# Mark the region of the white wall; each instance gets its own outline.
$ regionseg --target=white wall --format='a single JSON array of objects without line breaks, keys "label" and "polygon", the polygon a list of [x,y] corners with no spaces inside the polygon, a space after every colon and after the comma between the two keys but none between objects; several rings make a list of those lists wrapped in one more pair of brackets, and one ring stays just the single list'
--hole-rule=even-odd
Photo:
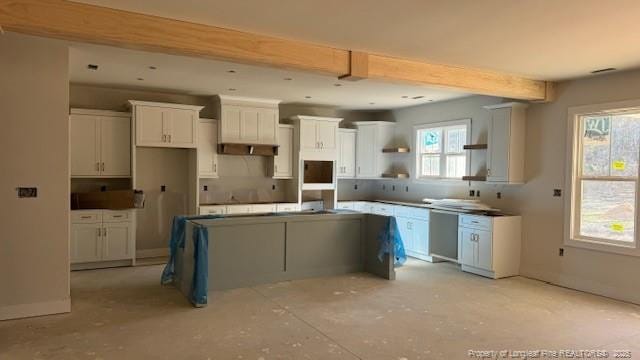
[{"label": "white wall", "polygon": [[[552,197],[553,189],[564,189],[566,172],[566,132],[568,107],[634,99],[640,99],[640,70],[598,76],[559,84],[557,101],[544,104],[532,104],[527,111],[526,148],[525,170],[527,178],[527,184],[509,186],[462,182],[446,183],[421,183],[414,181],[377,181],[374,197],[380,198],[417,201],[425,197],[441,198],[446,197],[468,198],[468,189],[481,190],[480,200],[493,206],[523,216],[523,240],[521,270],[522,275],[573,288],[633,302],[640,303],[640,258],[567,247],[563,246],[564,206],[564,197]],[[391,111],[386,115],[386,119],[398,122],[398,136],[409,139],[413,136],[412,125],[422,123],[435,122],[465,118],[472,118],[472,142],[482,142],[486,140],[488,114],[481,106],[503,102],[500,98],[475,96],[467,98]],[[482,151],[472,153],[472,172],[485,167],[485,160]],[[563,258],[558,255],[561,246],[565,249]],[[502,192],[502,199],[496,199],[496,192]],[[414,155],[410,155],[410,162],[414,161]]]},{"label": "white wall", "polygon": [[[70,311],[69,286],[69,212],[68,87],[68,50],[64,44],[56,41],[8,33],[0,36],[0,120],[2,127],[0,134],[0,163],[2,167],[0,178],[0,266],[0,320],[11,318],[66,312]],[[38,198],[19,199],[15,189],[19,186],[38,187]]]}]

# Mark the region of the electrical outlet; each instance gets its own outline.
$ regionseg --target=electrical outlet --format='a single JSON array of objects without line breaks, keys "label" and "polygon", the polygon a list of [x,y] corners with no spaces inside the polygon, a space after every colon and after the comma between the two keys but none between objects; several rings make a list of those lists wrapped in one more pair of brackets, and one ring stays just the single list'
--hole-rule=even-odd
[{"label": "electrical outlet", "polygon": [[382,190],[385,191],[386,191],[386,185],[383,184],[382,186]]},{"label": "electrical outlet", "polygon": [[554,189],[553,192],[553,196],[556,197],[561,197],[562,195],[562,190],[560,189]]},{"label": "electrical outlet", "polygon": [[476,193],[476,197],[480,197],[480,190],[477,190]]},{"label": "electrical outlet", "polygon": [[406,193],[407,192],[409,192],[409,188],[407,185],[405,188]]},{"label": "electrical outlet", "polygon": [[37,188],[35,187],[18,187],[16,189],[18,197],[19,198],[36,198],[37,196]]},{"label": "electrical outlet", "polygon": [[501,199],[502,197],[502,196],[501,192],[497,192],[496,195],[497,199]]},{"label": "electrical outlet", "polygon": [[469,192],[469,196],[472,197],[476,196],[475,195],[475,190],[470,190]]},{"label": "electrical outlet", "polygon": [[358,185],[356,184],[354,184],[354,190],[358,190]]},{"label": "electrical outlet", "polygon": [[274,183],[272,186],[272,190],[276,190],[276,186]]},{"label": "electrical outlet", "polygon": [[204,185],[203,187],[203,191],[208,191],[208,185]]},{"label": "electrical outlet", "polygon": [[564,256],[564,250],[563,248],[559,248],[559,256],[562,256],[560,257]]},{"label": "electrical outlet", "polygon": [[395,191],[396,190],[396,186],[394,185],[392,185],[392,191]]},{"label": "electrical outlet", "polygon": [[100,190],[101,192],[105,192],[107,191],[107,187],[106,185],[102,185],[101,187],[100,185]]},{"label": "electrical outlet", "polygon": [[161,192],[166,192],[166,185],[161,185]]}]

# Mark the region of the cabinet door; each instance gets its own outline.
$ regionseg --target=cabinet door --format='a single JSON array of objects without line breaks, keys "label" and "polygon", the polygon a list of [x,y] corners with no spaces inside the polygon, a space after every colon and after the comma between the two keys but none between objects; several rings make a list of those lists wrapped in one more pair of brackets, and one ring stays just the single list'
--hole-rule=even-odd
[{"label": "cabinet door", "polygon": [[258,144],[277,145],[278,143],[278,127],[279,129],[278,111],[275,109],[258,109]]},{"label": "cabinet door", "polygon": [[376,130],[375,126],[363,126],[359,128],[358,127],[356,145],[356,177],[378,177],[382,174],[376,174],[376,168],[375,163],[377,154],[375,152],[375,144]]},{"label": "cabinet door", "polygon": [[130,119],[122,117],[106,117],[101,117],[100,127],[101,147],[101,172],[103,176],[129,176],[131,173],[131,150]]},{"label": "cabinet door", "polygon": [[136,145],[141,146],[167,146],[166,131],[165,131],[168,119],[166,119],[166,109],[164,108],[148,106],[136,106],[136,113],[135,117],[136,125]]},{"label": "cabinet door", "polygon": [[71,224],[70,256],[71,263],[79,263],[100,261],[102,257],[102,226],[101,222],[96,224]]},{"label": "cabinet door", "polygon": [[170,137],[171,146],[185,148],[195,148],[197,145],[197,133],[198,119],[197,112],[193,110],[175,109],[166,109],[167,116],[170,120],[168,124],[170,126],[168,133]]},{"label": "cabinet door", "polygon": [[474,230],[463,228],[459,228],[459,260],[461,264],[471,266],[476,266],[476,231]]},{"label": "cabinet door", "polygon": [[308,150],[319,150],[319,142],[317,138],[316,131],[316,121],[312,120],[300,120],[300,145],[301,151]]},{"label": "cabinet door", "polygon": [[120,223],[105,223],[103,226],[103,239],[102,260],[120,260],[133,258],[133,244],[131,223],[125,222]]},{"label": "cabinet door", "polygon": [[338,177],[343,178],[351,178],[355,177],[356,137],[356,132],[339,132],[339,141],[338,164]]},{"label": "cabinet door", "polygon": [[258,113],[259,109],[255,108],[241,108],[241,119],[240,128],[241,132],[240,137],[241,141],[251,144],[259,144],[259,138],[258,134],[259,130],[259,117]]},{"label": "cabinet door", "polygon": [[217,178],[217,173],[217,125],[215,121],[203,120],[199,120],[198,139],[198,172],[200,177]]},{"label": "cabinet door", "polygon": [[475,230],[476,235],[476,245],[477,249],[476,262],[476,267],[480,268],[485,270],[492,271],[492,233],[488,231]]},{"label": "cabinet door", "polygon": [[71,176],[98,176],[100,173],[100,143],[99,130],[100,122],[99,117],[84,115],[70,115],[70,144]]},{"label": "cabinet door", "polygon": [[412,219],[411,224],[414,234],[414,240],[415,252],[425,256],[429,256],[429,222],[424,220]]},{"label": "cabinet door", "polygon": [[490,124],[488,144],[487,170],[488,174],[487,181],[504,182],[508,181],[509,148],[510,136],[510,126],[511,108],[501,108],[492,110],[492,118]]},{"label": "cabinet door", "polygon": [[338,124],[334,122],[330,121],[324,121],[320,120],[316,122],[316,127],[317,141],[319,142],[321,150],[330,150],[337,151],[337,138]]},{"label": "cabinet door", "polygon": [[220,123],[220,138],[222,143],[237,143],[241,141],[241,108],[238,106],[234,106],[224,105],[222,107],[222,111]]},{"label": "cabinet door", "polygon": [[293,177],[293,153],[294,129],[290,127],[283,127],[285,126],[279,128],[279,133],[278,140],[279,142],[278,155],[274,157],[274,170],[273,168],[274,178],[289,178]]},{"label": "cabinet door", "polygon": [[415,236],[412,228],[411,219],[404,217],[396,217],[398,228],[406,251],[414,253],[416,251],[414,241]]}]

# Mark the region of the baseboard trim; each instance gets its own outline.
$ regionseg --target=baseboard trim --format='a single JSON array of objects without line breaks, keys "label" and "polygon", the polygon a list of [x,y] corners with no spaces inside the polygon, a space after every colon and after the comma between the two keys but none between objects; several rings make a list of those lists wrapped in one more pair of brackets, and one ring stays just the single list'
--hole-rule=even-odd
[{"label": "baseboard trim", "polygon": [[71,301],[69,297],[67,299],[55,301],[26,304],[21,304],[5,306],[0,307],[0,320],[6,320],[30,317],[65,313],[69,313],[71,310]]},{"label": "baseboard trim", "polygon": [[146,249],[136,250],[136,258],[140,259],[143,258],[159,257],[164,256],[168,256],[169,254],[168,248],[156,248],[154,249]]}]

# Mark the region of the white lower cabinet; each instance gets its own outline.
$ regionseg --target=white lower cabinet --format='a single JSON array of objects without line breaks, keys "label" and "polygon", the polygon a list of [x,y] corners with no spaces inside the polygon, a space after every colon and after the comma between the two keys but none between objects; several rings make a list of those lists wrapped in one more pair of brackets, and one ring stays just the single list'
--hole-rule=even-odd
[{"label": "white lower cabinet", "polygon": [[410,217],[396,216],[398,227],[402,238],[405,251],[407,255],[413,257],[427,261],[433,262],[433,258],[429,254],[429,221],[426,219],[414,218]]},{"label": "white lower cabinet", "polygon": [[132,210],[113,211],[109,210],[78,210],[72,212],[70,256],[72,264],[93,263],[121,260],[133,260],[135,256],[135,230],[133,224]]},{"label": "white lower cabinet", "polygon": [[520,263],[521,233],[521,216],[482,216],[465,214],[459,216],[458,257],[462,270],[491,278],[499,278],[518,275]]},{"label": "white lower cabinet", "polygon": [[276,205],[276,212],[294,212],[302,210],[300,204],[296,203],[279,203],[277,204]]},{"label": "white lower cabinet", "polygon": [[227,205],[226,208],[226,214],[230,215],[241,214],[249,214],[253,212],[253,206],[250,204],[239,204],[235,205]]}]

